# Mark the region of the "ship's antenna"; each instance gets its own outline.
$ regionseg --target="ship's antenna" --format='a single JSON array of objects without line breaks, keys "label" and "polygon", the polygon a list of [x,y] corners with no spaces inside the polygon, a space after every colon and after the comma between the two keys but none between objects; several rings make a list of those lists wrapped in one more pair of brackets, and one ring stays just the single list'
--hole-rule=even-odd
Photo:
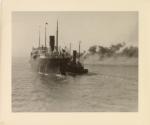
[{"label": "ship's antenna", "polygon": [[39,48],[40,46],[40,25],[39,27]]},{"label": "ship's antenna", "polygon": [[70,44],[70,55],[71,53],[71,42]]},{"label": "ship's antenna", "polygon": [[46,28],[48,27],[46,27],[48,24],[46,21],[45,26],[45,48],[46,46]]},{"label": "ship's antenna", "polygon": [[57,19],[57,23],[56,36],[56,50],[58,53],[58,21]]}]

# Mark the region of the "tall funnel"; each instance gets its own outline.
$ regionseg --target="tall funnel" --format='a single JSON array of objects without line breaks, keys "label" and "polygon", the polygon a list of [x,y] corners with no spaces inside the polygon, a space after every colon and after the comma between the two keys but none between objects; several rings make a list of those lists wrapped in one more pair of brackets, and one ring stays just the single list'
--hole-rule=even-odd
[{"label": "tall funnel", "polygon": [[73,50],[73,62],[76,63],[76,61],[77,51],[75,50]]},{"label": "tall funnel", "polygon": [[49,36],[50,44],[49,42],[51,50],[53,52],[54,51],[55,43],[55,36]]}]

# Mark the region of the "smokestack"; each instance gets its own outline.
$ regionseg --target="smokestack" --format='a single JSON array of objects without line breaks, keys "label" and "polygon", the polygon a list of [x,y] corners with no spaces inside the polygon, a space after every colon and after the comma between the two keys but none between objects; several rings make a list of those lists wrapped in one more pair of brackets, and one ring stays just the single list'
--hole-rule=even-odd
[{"label": "smokestack", "polygon": [[75,50],[73,50],[73,62],[76,63],[76,61],[77,51]]},{"label": "smokestack", "polygon": [[52,51],[53,52],[54,51],[55,43],[55,36],[49,36],[49,40],[50,40],[49,44]]}]

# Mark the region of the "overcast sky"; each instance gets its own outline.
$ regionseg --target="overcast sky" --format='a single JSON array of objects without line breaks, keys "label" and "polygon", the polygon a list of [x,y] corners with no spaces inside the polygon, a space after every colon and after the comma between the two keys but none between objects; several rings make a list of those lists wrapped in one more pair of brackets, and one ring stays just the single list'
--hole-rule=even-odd
[{"label": "overcast sky", "polygon": [[78,49],[78,42],[82,40],[81,47],[82,51],[86,50],[90,47],[88,46],[96,45],[100,45],[107,46],[121,42],[124,42],[129,45],[138,45],[138,13],[136,12],[13,12],[12,15],[12,28],[13,56],[29,56],[30,53],[33,46],[36,47],[38,46],[38,37],[39,25],[41,28],[41,43],[44,44],[44,26],[45,22],[48,22],[47,31],[47,45],[49,45],[49,41],[48,36],[51,35],[55,35],[56,33],[56,24],[58,18],[59,26],[59,43],[62,47],[66,46],[69,47],[69,43],[72,43],[72,49]]}]

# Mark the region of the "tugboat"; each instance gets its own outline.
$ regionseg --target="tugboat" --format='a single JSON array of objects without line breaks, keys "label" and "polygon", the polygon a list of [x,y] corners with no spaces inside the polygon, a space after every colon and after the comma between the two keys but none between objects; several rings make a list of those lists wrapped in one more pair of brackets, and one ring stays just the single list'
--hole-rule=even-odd
[{"label": "tugboat", "polygon": [[88,73],[88,69],[84,69],[83,63],[82,65],[81,62],[79,60],[77,61],[76,62],[77,52],[75,49],[73,52],[73,59],[70,61],[69,62],[67,65],[67,72],[73,74],[71,73],[76,74],[83,74]]},{"label": "tugboat", "polygon": [[45,26],[45,46],[41,46],[40,35],[40,29],[39,32],[39,46],[36,48],[32,48],[31,55],[31,60],[30,58],[31,66],[40,74],[48,75],[50,73],[54,73],[58,74],[59,73],[62,75],[66,75],[67,73],[82,74],[86,73],[89,71],[86,69],[84,69],[83,65],[78,61],[76,61],[77,56],[77,52],[75,49],[72,56],[70,52],[67,52],[67,50],[63,49],[62,50],[58,48],[58,20],[57,22],[56,39],[56,46],[55,43],[55,36],[49,36],[49,47],[47,47],[46,42],[46,27],[48,24],[46,21]]}]

